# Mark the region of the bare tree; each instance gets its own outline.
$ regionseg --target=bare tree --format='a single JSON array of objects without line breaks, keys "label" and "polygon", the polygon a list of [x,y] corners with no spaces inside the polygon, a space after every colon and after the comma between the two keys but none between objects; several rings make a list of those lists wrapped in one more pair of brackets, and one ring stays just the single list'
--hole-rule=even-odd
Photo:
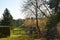
[{"label": "bare tree", "polygon": [[[26,1],[23,7],[23,11],[26,12],[30,12],[28,16],[30,15],[31,17],[32,14],[35,15],[36,19],[36,25],[38,29],[39,35],[40,33],[40,29],[38,25],[38,16],[39,14],[43,16],[41,17],[46,16],[48,19],[49,16],[45,15],[48,13],[42,12],[45,10],[41,10],[44,8],[46,8],[46,9],[49,13],[49,15],[51,15],[51,13],[48,7],[49,6],[45,6],[47,5],[46,0],[27,0],[27,3]],[[41,8],[41,7],[42,7],[43,8]]]},{"label": "bare tree", "polygon": [[[31,13],[29,14],[33,13],[36,17],[35,9],[36,5],[36,1],[34,0],[27,0],[27,3],[26,1],[23,7],[23,11],[25,12],[29,10]],[[49,15],[51,15],[51,11],[50,13],[49,8],[47,4],[46,0],[37,0],[38,2],[38,7],[37,7],[40,15],[42,15],[42,17],[45,16],[48,18],[49,16],[48,17],[44,11],[43,13],[44,9],[43,11],[41,7],[44,6],[45,9],[46,7],[46,9],[49,13]],[[33,9],[35,10],[32,10]]]}]

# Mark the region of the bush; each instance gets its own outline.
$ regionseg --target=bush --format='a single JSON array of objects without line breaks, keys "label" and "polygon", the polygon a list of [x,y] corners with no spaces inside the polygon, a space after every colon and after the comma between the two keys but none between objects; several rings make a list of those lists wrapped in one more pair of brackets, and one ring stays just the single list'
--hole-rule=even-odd
[{"label": "bush", "polygon": [[1,38],[5,37],[10,36],[10,27],[0,27],[0,38]]}]

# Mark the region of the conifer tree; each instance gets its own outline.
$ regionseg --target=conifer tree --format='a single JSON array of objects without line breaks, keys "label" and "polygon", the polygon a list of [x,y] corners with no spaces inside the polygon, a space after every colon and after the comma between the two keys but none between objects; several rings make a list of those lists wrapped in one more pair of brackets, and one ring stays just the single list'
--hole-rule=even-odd
[{"label": "conifer tree", "polygon": [[13,18],[10,13],[8,9],[6,8],[3,14],[3,18],[1,24],[1,25],[10,26],[12,25],[12,22]]}]

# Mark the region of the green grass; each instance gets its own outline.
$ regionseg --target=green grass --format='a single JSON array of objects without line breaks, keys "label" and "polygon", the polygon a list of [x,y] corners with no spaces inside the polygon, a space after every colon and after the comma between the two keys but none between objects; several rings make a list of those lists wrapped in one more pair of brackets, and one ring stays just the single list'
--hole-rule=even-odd
[{"label": "green grass", "polygon": [[10,37],[4,38],[0,38],[0,40],[45,40],[45,38],[36,39],[32,38],[31,39],[28,35],[29,30],[28,33],[25,28],[21,28],[17,27],[13,29],[10,31]]},{"label": "green grass", "polygon": [[45,40],[45,38],[33,39],[35,38],[30,38],[27,31],[23,28],[20,28],[19,27],[12,29],[10,32],[10,37],[4,38],[0,38],[0,40]]},{"label": "green grass", "polygon": [[10,33],[10,37],[4,38],[0,38],[0,40],[30,40],[32,38],[29,38],[28,34],[27,36],[25,30],[22,28],[15,28],[13,29],[12,29]]}]

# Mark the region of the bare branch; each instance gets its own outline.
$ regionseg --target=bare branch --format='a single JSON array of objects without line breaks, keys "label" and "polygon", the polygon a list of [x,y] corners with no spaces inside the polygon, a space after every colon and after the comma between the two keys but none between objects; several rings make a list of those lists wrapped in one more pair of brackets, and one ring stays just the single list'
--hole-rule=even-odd
[{"label": "bare branch", "polygon": [[[28,0],[28,1],[24,3],[26,3],[24,7],[23,5],[24,9],[24,11],[28,11],[29,10],[36,16],[35,12],[33,12],[35,11],[30,8],[33,8],[34,10],[33,6],[36,7],[36,3],[35,5],[36,1],[34,0]],[[45,9],[46,8],[50,15],[51,15],[50,11],[49,10],[45,4],[43,4],[45,2],[43,1],[41,1],[43,2],[39,1],[37,2],[42,2],[38,5],[38,7],[37,7],[40,12],[48,18],[49,16],[46,15],[44,11],[43,13],[43,10],[40,9],[41,6],[44,5]]]},{"label": "bare branch", "polygon": [[32,11],[34,10],[28,9],[33,13],[36,17],[36,14]]},{"label": "bare branch", "polygon": [[46,8],[50,15],[51,15],[51,14],[49,10],[45,4],[43,2],[43,4]]},{"label": "bare branch", "polygon": [[30,10],[36,17],[36,15],[33,10],[29,8],[26,6],[25,5],[23,11],[25,11]]},{"label": "bare branch", "polygon": [[[44,15],[48,18],[48,16],[39,8],[43,5],[41,3],[40,6],[38,8],[42,13]],[[35,5],[33,3],[32,4],[35,8]]]}]

